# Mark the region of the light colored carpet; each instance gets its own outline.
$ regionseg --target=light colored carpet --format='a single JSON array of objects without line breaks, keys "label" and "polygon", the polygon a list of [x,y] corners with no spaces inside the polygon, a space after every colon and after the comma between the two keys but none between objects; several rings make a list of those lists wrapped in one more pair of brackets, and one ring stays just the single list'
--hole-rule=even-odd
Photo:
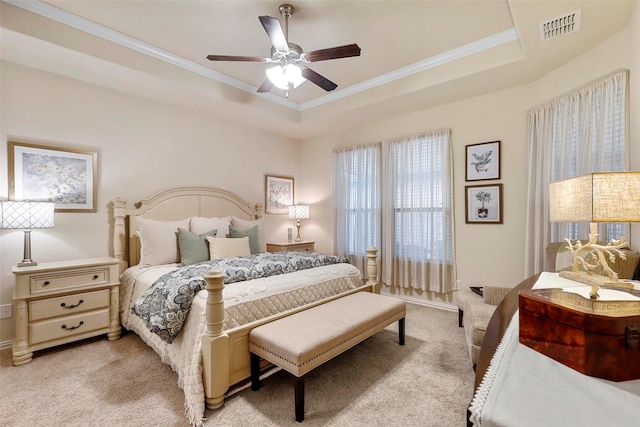
[{"label": "light colored carpet", "polygon": [[[229,397],[221,409],[207,412],[205,426],[387,426],[464,426],[467,406],[472,396],[474,376],[464,339],[463,329],[457,327],[457,313],[408,304],[405,347],[397,344],[397,324],[391,326],[308,374],[306,382],[306,410],[303,425],[294,421],[293,378],[282,370],[265,379],[262,388],[256,393],[247,388]],[[0,426],[188,426],[184,412],[182,391],[177,386],[177,375],[133,333],[125,333],[121,339],[111,342],[101,337],[34,353],[33,361],[21,367],[12,367],[10,350],[0,351]]]}]

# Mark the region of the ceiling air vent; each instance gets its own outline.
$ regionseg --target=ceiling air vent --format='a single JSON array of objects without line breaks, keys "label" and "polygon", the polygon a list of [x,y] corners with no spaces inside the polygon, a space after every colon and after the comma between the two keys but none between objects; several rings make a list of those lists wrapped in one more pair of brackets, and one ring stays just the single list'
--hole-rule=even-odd
[{"label": "ceiling air vent", "polygon": [[569,34],[580,30],[581,18],[581,10],[579,9],[558,17],[539,23],[539,29],[541,40],[545,41]]}]

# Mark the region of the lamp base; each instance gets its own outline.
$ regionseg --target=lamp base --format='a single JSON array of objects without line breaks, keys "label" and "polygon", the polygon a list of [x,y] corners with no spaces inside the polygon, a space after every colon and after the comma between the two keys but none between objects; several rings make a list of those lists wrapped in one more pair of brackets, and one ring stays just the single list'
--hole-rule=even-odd
[{"label": "lamp base", "polygon": [[16,265],[19,267],[25,267],[36,266],[39,264],[35,261],[31,260],[24,260]]},{"label": "lamp base", "polygon": [[564,278],[586,284],[592,286],[609,286],[628,287],[627,282],[621,280],[615,281],[610,278],[606,276],[593,274],[589,274],[585,272],[560,271],[559,276]]}]

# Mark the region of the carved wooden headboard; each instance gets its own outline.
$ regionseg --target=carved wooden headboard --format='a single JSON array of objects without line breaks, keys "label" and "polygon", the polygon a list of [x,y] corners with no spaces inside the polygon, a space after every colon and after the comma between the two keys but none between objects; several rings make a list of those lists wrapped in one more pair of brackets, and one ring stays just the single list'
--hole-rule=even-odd
[{"label": "carved wooden headboard", "polygon": [[251,220],[260,218],[263,213],[263,203],[258,203],[253,206],[232,192],[212,187],[177,187],[159,192],[142,199],[131,208],[127,208],[127,201],[121,198],[116,198],[113,202],[113,210],[114,228],[113,239],[114,257],[131,266],[138,264],[140,255],[140,243],[136,233],[138,229],[137,218],[141,217],[149,219],[171,221],[197,216],[202,217],[222,217],[231,215],[241,218]]}]

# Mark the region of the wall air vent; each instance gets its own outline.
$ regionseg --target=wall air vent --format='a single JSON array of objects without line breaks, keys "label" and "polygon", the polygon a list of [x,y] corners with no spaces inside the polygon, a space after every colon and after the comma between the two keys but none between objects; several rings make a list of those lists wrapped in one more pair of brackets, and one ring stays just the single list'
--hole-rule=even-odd
[{"label": "wall air vent", "polygon": [[542,41],[545,41],[569,34],[580,30],[581,20],[581,10],[579,9],[558,17],[539,23],[539,27],[540,37]]}]

